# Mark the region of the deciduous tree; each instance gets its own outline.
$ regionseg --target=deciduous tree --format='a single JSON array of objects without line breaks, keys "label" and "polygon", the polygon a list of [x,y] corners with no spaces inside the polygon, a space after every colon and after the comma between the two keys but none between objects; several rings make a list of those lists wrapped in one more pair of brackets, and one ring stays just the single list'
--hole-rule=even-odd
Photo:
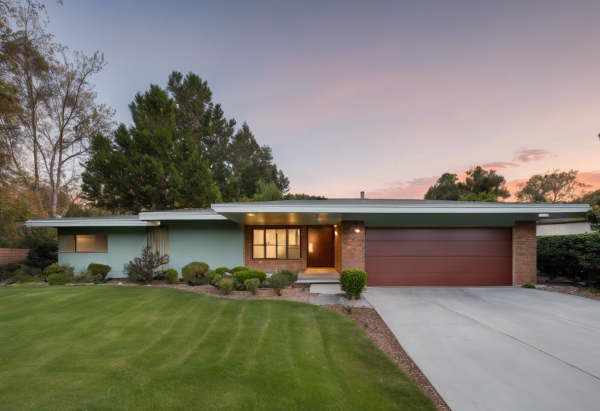
[{"label": "deciduous tree", "polygon": [[538,174],[533,176],[525,183],[519,185],[519,190],[516,194],[516,198],[521,202],[536,203],[562,203],[571,201],[577,195],[577,190],[588,185],[577,181],[577,177],[578,171],[573,170],[562,172],[558,170],[554,170],[543,174]]}]

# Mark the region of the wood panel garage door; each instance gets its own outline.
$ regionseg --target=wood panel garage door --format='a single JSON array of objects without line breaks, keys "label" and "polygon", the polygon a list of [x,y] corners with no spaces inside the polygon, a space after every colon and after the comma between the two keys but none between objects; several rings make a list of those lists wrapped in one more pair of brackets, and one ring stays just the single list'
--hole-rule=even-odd
[{"label": "wood panel garage door", "polygon": [[367,228],[365,248],[366,270],[369,277],[368,285],[374,286],[512,286],[512,230],[508,228]]}]

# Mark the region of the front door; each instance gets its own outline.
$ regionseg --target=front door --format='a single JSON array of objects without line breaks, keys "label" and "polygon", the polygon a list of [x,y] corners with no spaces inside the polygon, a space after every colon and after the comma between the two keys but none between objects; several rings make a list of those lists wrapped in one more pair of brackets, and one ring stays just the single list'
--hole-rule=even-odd
[{"label": "front door", "polygon": [[308,267],[334,267],[334,237],[333,226],[308,226],[308,252],[307,263]]}]

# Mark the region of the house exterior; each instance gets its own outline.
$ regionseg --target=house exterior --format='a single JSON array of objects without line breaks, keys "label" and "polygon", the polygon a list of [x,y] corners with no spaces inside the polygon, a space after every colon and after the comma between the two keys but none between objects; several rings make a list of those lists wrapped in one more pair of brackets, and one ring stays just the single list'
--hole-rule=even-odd
[{"label": "house exterior", "polygon": [[591,233],[592,231],[590,223],[584,218],[564,218],[560,219],[544,219],[537,222],[537,236],[565,235],[578,234],[584,234]]},{"label": "house exterior", "polygon": [[170,267],[179,270],[191,261],[204,261],[213,268],[243,266],[271,273],[284,269],[307,271],[359,269],[367,271],[370,286],[510,286],[536,282],[536,223],[545,218],[564,218],[568,213],[585,212],[590,206],[581,204],[486,203],[416,200],[335,199],[213,204],[211,209],[143,212],[138,215],[97,218],[69,218],[28,220],[23,225],[57,227],[59,242],[59,263],[69,263],[78,270],[93,262],[111,265],[111,278],[123,277],[122,267],[147,245],[171,257]]}]

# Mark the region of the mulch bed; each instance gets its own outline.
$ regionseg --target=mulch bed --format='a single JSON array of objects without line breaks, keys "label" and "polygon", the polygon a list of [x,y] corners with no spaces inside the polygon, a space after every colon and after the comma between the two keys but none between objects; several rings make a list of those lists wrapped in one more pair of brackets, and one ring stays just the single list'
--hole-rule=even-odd
[{"label": "mulch bed", "polygon": [[595,300],[600,301],[600,293],[592,293],[583,287],[570,285],[549,285],[542,288],[538,288],[539,290],[558,293],[567,294]]},{"label": "mulch bed", "polygon": [[403,349],[394,335],[374,309],[370,308],[351,308],[338,305],[325,305],[324,307],[341,314],[357,322],[363,329],[369,339],[374,343],[412,380],[416,381],[425,395],[432,399],[439,411],[450,411],[449,407],[417,366]]}]

